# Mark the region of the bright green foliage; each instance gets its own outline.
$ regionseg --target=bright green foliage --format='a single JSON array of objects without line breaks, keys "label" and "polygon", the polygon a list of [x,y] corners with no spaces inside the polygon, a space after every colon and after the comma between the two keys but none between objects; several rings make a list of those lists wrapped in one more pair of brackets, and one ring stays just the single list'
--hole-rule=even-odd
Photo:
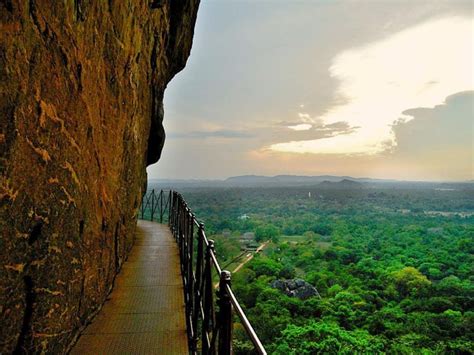
[{"label": "bright green foliage", "polygon": [[270,239],[272,239],[274,242],[278,240],[276,239],[280,233],[280,231],[274,226],[270,224],[268,224],[257,227],[255,231],[255,238],[258,242]]},{"label": "bright green foliage", "polygon": [[375,353],[383,351],[384,347],[383,342],[372,336],[366,331],[362,330],[348,331],[333,322],[316,322],[312,321],[308,324],[303,326],[288,325],[286,329],[282,331],[282,336],[277,340],[278,345],[273,353],[282,355],[287,354],[294,354],[296,355],[303,354],[328,353],[333,354],[351,354],[363,352],[370,353]]},{"label": "bright green foliage", "polygon": [[[474,354],[474,255],[474,216],[462,217],[452,214],[457,211],[474,212],[474,190],[440,191],[429,189],[362,189],[355,191],[321,190],[307,188],[198,190],[185,192],[185,197],[198,216],[205,220],[209,237],[225,232],[231,237],[216,237],[218,253],[228,259],[240,252],[237,235],[253,231],[258,241],[274,240],[233,277],[233,288],[251,322],[269,352],[275,354],[367,353],[412,354]],[[304,301],[289,297],[270,285],[275,279],[303,278],[315,286],[321,295]],[[236,354],[248,354],[251,348],[240,325],[236,322]],[[433,214],[428,211],[445,211],[445,215]],[[238,219],[245,213],[251,218]],[[308,190],[315,198],[308,199]]]},{"label": "bright green foliage", "polygon": [[400,296],[405,297],[410,296],[415,297],[419,296],[428,291],[432,283],[427,279],[427,277],[420,272],[414,267],[408,266],[399,271],[393,273],[393,281],[395,286]]}]

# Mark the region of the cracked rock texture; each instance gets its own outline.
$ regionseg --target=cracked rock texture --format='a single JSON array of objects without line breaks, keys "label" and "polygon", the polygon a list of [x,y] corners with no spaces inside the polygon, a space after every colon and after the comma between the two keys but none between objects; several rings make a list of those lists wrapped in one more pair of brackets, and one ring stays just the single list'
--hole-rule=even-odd
[{"label": "cracked rock texture", "polygon": [[106,1],[80,0],[0,0],[0,319],[0,353],[62,353],[68,350],[80,330],[104,301],[112,285],[114,278],[132,245],[138,209],[146,183],[146,166],[158,160],[164,142],[162,97],[166,85],[177,72],[183,68],[190,51],[199,0],[110,0]]}]

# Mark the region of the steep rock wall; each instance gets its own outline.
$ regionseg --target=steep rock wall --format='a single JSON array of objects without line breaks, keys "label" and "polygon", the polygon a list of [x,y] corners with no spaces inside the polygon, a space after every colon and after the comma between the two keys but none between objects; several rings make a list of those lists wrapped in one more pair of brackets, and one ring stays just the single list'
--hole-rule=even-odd
[{"label": "steep rock wall", "polygon": [[164,89],[175,73],[183,68],[190,51],[199,0],[155,0],[151,1],[119,0],[98,1],[88,0],[0,0],[0,244],[0,353],[48,352],[59,353],[66,351],[82,327],[104,301],[111,287],[114,278],[132,245],[139,204],[146,184],[146,165],[158,161],[164,141],[162,100]]}]

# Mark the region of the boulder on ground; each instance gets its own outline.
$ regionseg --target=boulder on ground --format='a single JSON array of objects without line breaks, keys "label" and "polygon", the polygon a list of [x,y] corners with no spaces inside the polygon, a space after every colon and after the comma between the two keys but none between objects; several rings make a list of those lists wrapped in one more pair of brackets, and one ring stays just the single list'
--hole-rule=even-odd
[{"label": "boulder on ground", "polygon": [[271,287],[277,289],[281,291],[285,294],[290,297],[296,297],[300,299],[304,300],[317,295],[320,296],[316,288],[302,279],[291,279],[289,280],[276,280],[272,282]]}]

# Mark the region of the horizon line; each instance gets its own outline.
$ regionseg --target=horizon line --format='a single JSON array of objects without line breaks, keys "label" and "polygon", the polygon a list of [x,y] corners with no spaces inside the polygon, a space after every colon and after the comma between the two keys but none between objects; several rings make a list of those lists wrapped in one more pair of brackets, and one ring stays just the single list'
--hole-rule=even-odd
[{"label": "horizon line", "polygon": [[314,175],[285,174],[270,175],[248,174],[244,174],[240,175],[236,175],[224,177],[191,177],[187,178],[177,177],[148,177],[147,181],[155,180],[156,181],[203,181],[208,182],[219,181],[224,182],[230,179],[235,178],[247,177],[270,178],[283,177],[281,176],[292,177],[317,178],[318,177],[334,177],[343,179],[346,178],[355,179],[378,180],[396,182],[408,182],[431,183],[474,183],[474,177],[471,179],[462,179],[458,180],[454,179],[450,180],[448,179],[444,180],[428,179],[406,179],[386,178],[363,176],[339,175],[328,174]]}]

